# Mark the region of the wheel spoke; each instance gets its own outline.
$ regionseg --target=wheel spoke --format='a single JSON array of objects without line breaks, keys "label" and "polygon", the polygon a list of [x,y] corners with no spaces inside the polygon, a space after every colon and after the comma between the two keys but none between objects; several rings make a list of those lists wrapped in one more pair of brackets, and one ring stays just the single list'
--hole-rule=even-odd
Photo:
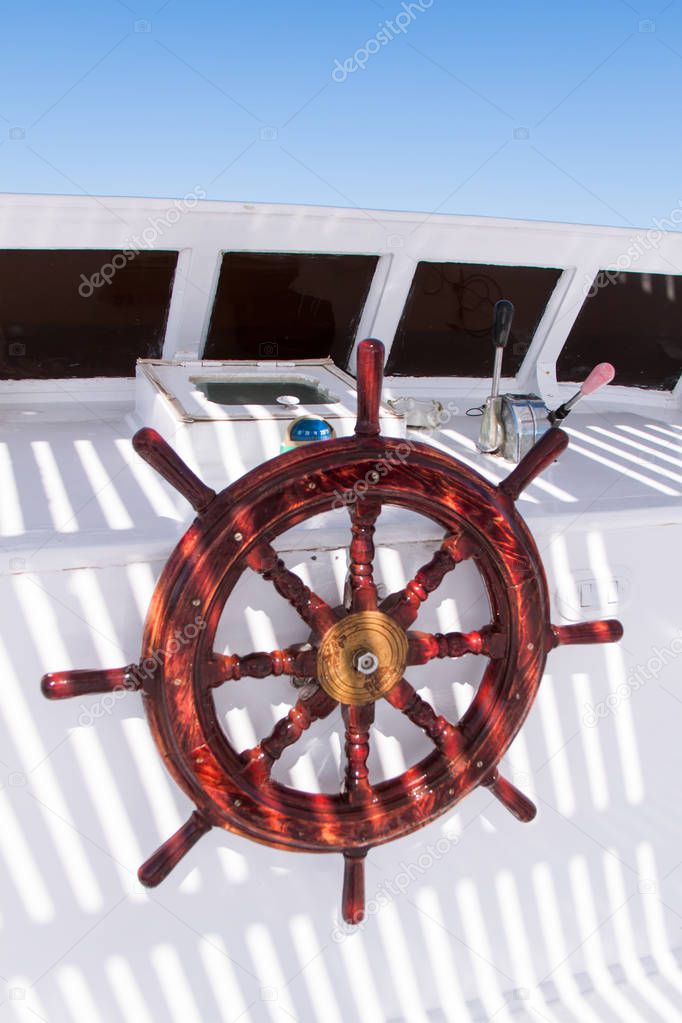
[{"label": "wheel spoke", "polygon": [[459,563],[469,557],[471,552],[469,545],[462,534],[448,534],[429,562],[420,568],[414,577],[403,590],[389,596],[382,603],[381,610],[385,611],[404,629],[409,628],[416,619],[420,606],[441,583],[446,575]]},{"label": "wheel spoke", "polygon": [[364,870],[367,851],[361,848],[360,850],[349,850],[344,853],[344,873],[342,893],[342,913],[344,921],[352,926],[363,921],[365,910],[365,874]]},{"label": "wheel spoke", "polygon": [[350,555],[349,578],[351,597],[351,611],[356,612],[377,609],[377,591],[373,576],[373,561],[375,553],[374,541],[375,523],[381,511],[380,501],[368,500],[358,500],[351,510],[352,527],[352,537],[349,551]]},{"label": "wheel spoke", "polygon": [[346,756],[345,791],[346,797],[350,803],[362,802],[371,792],[367,762],[370,750],[369,741],[370,728],[374,720],[375,710],[374,703],[363,705],[342,705],[342,714],[345,724],[345,752]]},{"label": "wheel spoke", "polygon": [[272,582],[277,592],[289,602],[308,626],[320,637],[337,622],[337,615],[327,603],[305,585],[298,575],[289,570],[270,544],[266,542],[258,545],[247,556],[246,560],[250,567],[268,581]]},{"label": "wheel spoke", "polygon": [[520,821],[526,823],[531,821],[535,818],[537,811],[535,804],[510,782],[501,776],[496,769],[492,774],[481,783],[490,790],[493,795]]},{"label": "wheel spoke", "polygon": [[431,705],[421,697],[410,683],[404,677],[388,693],[385,698],[389,703],[404,714],[414,724],[423,730],[436,746],[439,751],[450,760],[455,759],[463,749],[462,739],[460,731],[442,716],[437,714]]},{"label": "wheel spoke", "polygon": [[245,677],[258,678],[285,675],[297,678],[311,678],[315,677],[317,653],[312,649],[303,649],[290,648],[283,650],[277,650],[270,652],[255,652],[244,656],[213,654],[209,663],[209,687],[214,688],[227,681],[238,680]]},{"label": "wheel spoke", "polygon": [[444,634],[413,631],[408,632],[408,665],[423,665],[435,658],[457,658],[467,654],[482,655],[496,660],[503,656],[506,646],[505,634],[488,625],[480,630],[467,633],[455,632]]},{"label": "wheel spoke", "polygon": [[516,501],[524,489],[528,486],[564,451],[568,444],[568,435],[558,428],[550,428],[536,443],[521,460],[516,467],[499,485],[498,489],[509,496],[512,501]]},{"label": "wheel spoke", "polygon": [[380,435],[379,417],[383,376],[383,368],[385,351],[382,342],[374,339],[365,339],[358,345],[357,374],[357,416],[354,434],[360,439]]},{"label": "wheel spoke", "polygon": [[211,827],[211,822],[198,811],[194,811],[184,825],[160,846],[138,870],[138,877],[141,883],[148,887],[155,887],[161,883],[181,860]]},{"label": "wheel spoke", "polygon": [[563,626],[551,626],[550,645],[554,647],[562,645],[611,643],[619,641],[623,635],[623,626],[617,619],[584,622]]},{"label": "wheel spoke", "polygon": [[200,515],[206,510],[216,496],[215,491],[204,484],[162,437],[152,428],[142,428],[134,435],[132,443],[136,452],[146,461],[191,504]]},{"label": "wheel spoke", "polygon": [[48,673],[41,679],[41,687],[44,697],[53,700],[65,699],[125,690],[134,691],[142,688],[142,671],[138,665],[130,664],[124,667],[115,669],[85,669]]},{"label": "wheel spoke", "polygon": [[255,747],[242,753],[241,758],[244,764],[244,769],[256,782],[264,782],[268,780],[275,761],[280,758],[285,749],[295,743],[312,723],[328,716],[338,704],[318,686],[310,696],[300,697],[288,714],[277,722],[269,735]]}]

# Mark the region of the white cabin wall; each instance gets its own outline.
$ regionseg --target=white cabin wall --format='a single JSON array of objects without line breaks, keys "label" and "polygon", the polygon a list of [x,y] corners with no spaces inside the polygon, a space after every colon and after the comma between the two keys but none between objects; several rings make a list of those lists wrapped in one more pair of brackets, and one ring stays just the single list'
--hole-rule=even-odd
[{"label": "white cabin wall", "polygon": [[[25,988],[23,1003],[10,1009],[50,1007],[50,1019],[79,1020],[78,1012],[63,999],[67,980],[89,994],[102,1021],[156,1019],[174,1018],[168,999],[184,999],[183,1020],[230,1020],[243,1008],[245,1021],[337,1019],[461,1019],[464,1004],[472,1018],[507,1018],[523,998],[544,1014],[562,991],[581,1018],[581,992],[605,979],[625,935],[638,958],[678,948],[682,873],[674,817],[682,758],[678,735],[678,660],[591,726],[583,701],[586,691],[595,707],[678,633],[676,581],[660,569],[680,547],[680,525],[651,530],[644,546],[639,528],[538,533],[553,597],[567,561],[605,579],[612,566],[629,565],[631,588],[621,612],[626,638],[617,647],[565,648],[552,652],[540,696],[506,763],[506,773],[538,802],[538,819],[521,826],[485,790],[475,793],[448,816],[412,836],[370,853],[367,870],[368,920],[350,937],[339,923],[341,857],[281,853],[214,830],[198,845],[159,889],[145,893],[134,879],[138,864],[188,816],[192,806],[165,773],[149,735],[138,694],[47,704],[39,692],[41,673],[68,667],[112,667],[137,659],[145,609],[162,562],[16,575],[0,582],[3,611],[1,741],[3,753],[1,905],[11,937],[2,960],[11,985]],[[281,615],[279,601],[260,579],[244,580],[226,634],[240,651],[303,639],[293,615]],[[473,576],[454,579],[432,603],[422,628],[475,627],[483,612]],[[239,682],[239,693],[219,695],[239,704],[247,692],[256,711],[239,711],[257,736],[284,712],[294,690],[283,680]],[[374,749],[376,771],[423,755],[424,741],[392,708],[383,708],[377,727],[384,736]],[[311,559],[311,550],[284,556],[328,598],[338,600],[345,558],[338,550]],[[452,678],[468,678],[480,665],[472,658],[421,670],[439,712],[454,714]],[[378,555],[391,587],[427,560],[434,546],[408,542]],[[338,777],[329,721],[313,733],[311,757],[331,786]],[[300,785],[306,766],[298,762],[293,774]],[[461,614],[454,615],[448,596],[455,595]],[[30,961],[34,974],[23,981],[20,975]],[[591,938],[593,922],[608,922]],[[650,994],[642,980],[642,1006]]]}]

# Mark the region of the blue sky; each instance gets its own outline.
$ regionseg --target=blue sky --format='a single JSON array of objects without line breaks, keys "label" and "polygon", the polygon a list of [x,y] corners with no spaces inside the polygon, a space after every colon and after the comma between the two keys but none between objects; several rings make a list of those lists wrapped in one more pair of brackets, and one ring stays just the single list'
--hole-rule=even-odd
[{"label": "blue sky", "polygon": [[682,0],[592,0],[588,2],[483,2],[468,4],[443,0],[348,0],[344,3],[97,0],[93,2],[24,3],[3,9],[0,45],[0,192],[179,197],[198,186],[215,199],[307,203],[644,226],[671,213],[682,197]]}]

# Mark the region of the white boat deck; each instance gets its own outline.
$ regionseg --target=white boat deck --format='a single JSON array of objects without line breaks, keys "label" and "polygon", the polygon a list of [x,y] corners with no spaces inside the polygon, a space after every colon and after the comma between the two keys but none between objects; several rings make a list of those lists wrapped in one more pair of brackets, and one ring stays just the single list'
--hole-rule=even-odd
[{"label": "white boat deck", "polygon": [[[618,647],[562,649],[552,655],[537,707],[509,756],[507,771],[539,804],[538,821],[522,827],[486,795],[476,793],[441,824],[373,853],[368,863],[369,919],[356,935],[347,937],[336,918],[341,868],[334,857],[295,857],[213,833],[160,890],[142,893],[134,877],[137,864],[186,816],[186,801],[166,779],[149,738],[138,698],[47,706],[37,688],[42,671],[65,667],[112,666],[135,659],[148,597],[160,566],[190,518],[129,445],[135,424],[115,406],[75,423],[31,416],[3,424],[2,480],[3,662],[6,716],[1,731],[6,766],[3,909],[9,919],[21,919],[7,961],[33,963],[25,1004],[40,1015],[43,995],[54,1013],[67,980],[96,991],[101,1019],[118,1020],[124,988],[145,1019],[166,1018],[168,987],[208,1019],[215,1018],[214,999],[229,998],[235,1016],[256,1021],[321,1018],[320,990],[327,992],[326,1018],[381,1020],[676,1020],[682,994],[679,947],[682,846],[674,812],[680,771],[678,664],[671,660],[641,684],[636,675],[667,642],[679,609],[677,579],[682,519],[682,419],[623,413],[575,414],[567,423],[572,446],[522,500],[523,513],[541,542],[557,621],[617,614],[625,622],[626,638]],[[288,534],[289,562],[329,596],[341,585],[346,562],[333,552],[347,543],[346,518],[330,512],[322,529]],[[225,637],[228,649],[266,648],[303,638],[267,591],[243,590]],[[248,744],[285,711],[290,691],[279,679],[259,683],[259,700],[240,682],[223,705],[226,727],[236,743]],[[379,563],[393,587],[429,556],[429,528],[419,534],[388,511],[380,531]],[[339,748],[328,723],[311,731],[309,746],[282,764],[283,777],[301,786],[338,784]],[[422,738],[382,708],[373,771],[388,776],[425,751]],[[477,419],[460,416],[428,438],[498,481],[507,467],[474,451]],[[418,680],[441,713],[453,715],[473,678],[470,665],[460,661],[454,671],[440,664]],[[472,601],[442,594],[422,628],[476,627],[483,610],[472,580],[464,576]],[[616,579],[618,594],[597,593],[594,608],[580,608],[583,578],[607,590]],[[59,954],[65,962],[39,979]],[[660,771],[661,749],[669,769]]]},{"label": "white boat deck", "polygon": [[[165,557],[191,520],[191,514],[171,489],[134,453],[130,440],[136,426],[132,405],[92,403],[80,411],[81,421],[74,422],[74,411],[36,403],[17,413],[0,413],[0,487],[4,496],[0,513],[0,572],[83,565],[83,552],[116,562]],[[564,426],[571,440],[567,452],[522,494],[520,503],[525,517],[541,533],[567,527],[581,531],[596,526],[656,525],[682,522],[682,415],[658,419],[646,414],[586,411],[574,413]],[[408,430],[408,439],[420,440],[446,450],[496,484],[513,468],[513,464],[479,454],[475,446],[479,419],[458,414],[436,431]],[[262,434],[260,450],[254,464],[245,466],[236,449],[230,462],[228,443],[223,444],[222,474],[212,469],[207,482],[218,489],[236,480],[245,470],[278,453],[283,426]],[[345,520],[341,525],[336,514],[327,515],[322,538],[319,519],[315,522],[316,542],[328,547],[344,541]],[[386,509],[384,524],[394,524],[400,539],[400,511]],[[200,427],[218,437],[225,425],[217,423]],[[425,523],[423,537],[437,539],[439,530]],[[199,451],[192,467],[202,475],[202,459]],[[290,537],[294,549],[308,541]],[[305,524],[297,532],[305,535]]]}]

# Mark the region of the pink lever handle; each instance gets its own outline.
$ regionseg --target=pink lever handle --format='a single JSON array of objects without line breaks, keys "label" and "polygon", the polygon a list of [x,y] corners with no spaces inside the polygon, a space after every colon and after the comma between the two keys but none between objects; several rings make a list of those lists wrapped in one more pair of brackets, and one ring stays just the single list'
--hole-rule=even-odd
[{"label": "pink lever handle", "polygon": [[593,393],[603,386],[611,382],[615,375],[615,369],[612,364],[605,362],[597,365],[590,373],[581,386],[580,390],[583,395],[588,395]]},{"label": "pink lever handle", "polygon": [[565,419],[573,407],[582,397],[593,393],[613,379],[615,375],[615,368],[609,363],[605,362],[597,365],[590,373],[580,388],[574,395],[548,416],[549,421],[553,426]]}]

